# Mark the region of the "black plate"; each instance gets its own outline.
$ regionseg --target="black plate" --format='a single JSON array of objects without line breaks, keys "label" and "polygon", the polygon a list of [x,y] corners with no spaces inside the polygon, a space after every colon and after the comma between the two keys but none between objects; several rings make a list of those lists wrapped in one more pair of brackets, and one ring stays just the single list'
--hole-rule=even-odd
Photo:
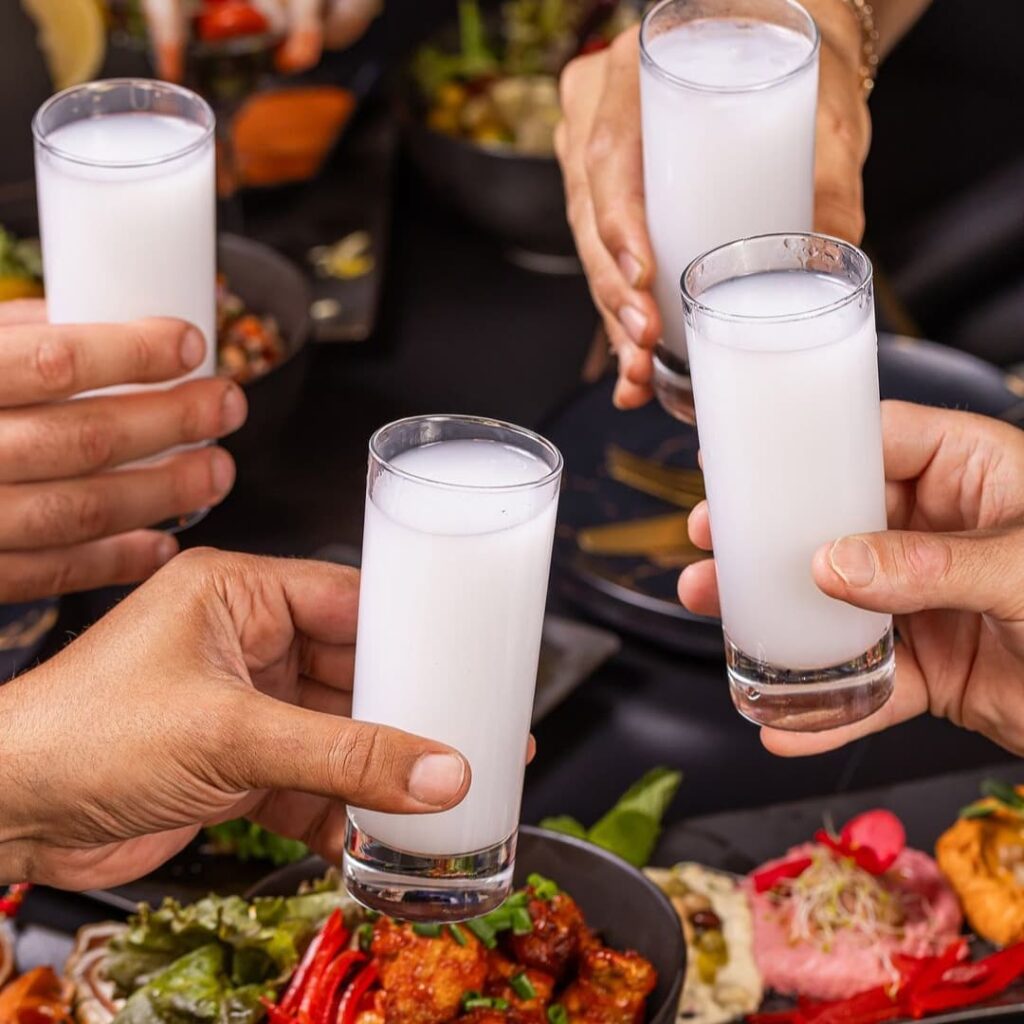
[{"label": "black plate", "polygon": [[275,317],[287,349],[284,358],[266,374],[248,383],[245,388],[249,404],[249,414],[246,424],[223,443],[237,456],[244,451],[255,451],[281,428],[298,401],[304,380],[306,367],[306,348],[310,330],[311,289],[305,277],[292,262],[270,247],[251,239],[223,232],[218,238],[217,267],[226,275],[229,289],[241,298],[251,313]]},{"label": "black plate", "polygon": [[[1011,782],[1020,777],[1020,762],[1007,762],[984,768],[856,792],[698,817],[668,827],[661,837],[654,859],[657,864],[670,865],[682,860],[694,860],[725,871],[744,873],[810,839],[816,830],[831,821],[838,827],[855,815],[881,806],[898,814],[906,828],[908,846],[931,852],[941,833],[955,821],[961,808],[978,797],[981,780],[993,776]],[[982,1005],[926,1017],[927,1024],[941,1024],[995,1018],[1024,1019],[1024,983],[1018,982],[1005,992]],[[792,1001],[770,996],[762,1009],[769,1011],[792,1008]],[[984,956],[992,950],[976,938],[972,940],[975,956]]]},{"label": "black plate", "polygon": [[[452,137],[433,130],[426,123],[426,104],[409,68],[399,79],[398,108],[412,161],[433,190],[466,220],[519,252],[558,258],[563,269],[577,268],[575,243],[567,220],[561,171],[555,155],[521,153],[505,147],[485,147],[462,137]],[[448,25],[421,44],[456,53],[460,45],[457,26]],[[490,17],[487,22],[493,39],[502,35],[500,18]]]},{"label": "black plate", "polygon": [[[570,456],[560,498],[559,527],[555,545],[555,581],[562,594],[599,620],[679,652],[705,657],[721,657],[721,633],[718,621],[694,616],[680,605],[676,596],[677,569],[661,569],[646,559],[597,557],[581,553],[574,538],[578,528],[672,512],[672,506],[615,482],[605,472],[606,449],[613,443],[639,455],[682,467],[696,467],[697,432],[674,421],[653,402],[632,413],[616,413],[610,404],[614,380],[606,380],[584,393],[546,429],[546,435]],[[882,335],[879,348],[880,385],[883,397],[969,410],[993,416],[1015,418],[1023,411],[1024,382],[977,358],[934,343]]]},{"label": "black plate", "polygon": [[[637,950],[654,965],[659,981],[649,1000],[648,1024],[672,1024],[675,1018],[685,966],[685,948],[678,919],[670,903],[644,875],[610,853],[576,839],[544,831],[531,826],[520,827],[515,870],[515,885],[523,885],[528,874],[536,872],[556,880],[579,904],[587,920],[613,948]],[[321,876],[328,867],[324,861],[314,858],[275,871],[246,894],[247,896],[293,894],[301,883]]]}]

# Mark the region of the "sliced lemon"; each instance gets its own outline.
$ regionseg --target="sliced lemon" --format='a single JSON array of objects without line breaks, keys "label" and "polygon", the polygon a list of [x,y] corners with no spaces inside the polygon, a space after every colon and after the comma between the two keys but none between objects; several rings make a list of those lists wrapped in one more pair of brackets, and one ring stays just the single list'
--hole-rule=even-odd
[{"label": "sliced lemon", "polygon": [[93,79],[102,65],[106,48],[105,27],[102,10],[98,0],[22,0],[23,8],[37,26],[39,44],[45,58],[54,87],[58,91]]}]

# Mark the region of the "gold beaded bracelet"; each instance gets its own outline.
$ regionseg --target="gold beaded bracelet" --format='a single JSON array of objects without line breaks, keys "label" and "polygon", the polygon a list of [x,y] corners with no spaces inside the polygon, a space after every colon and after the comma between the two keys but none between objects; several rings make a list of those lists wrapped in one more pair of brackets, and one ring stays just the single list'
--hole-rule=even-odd
[{"label": "gold beaded bracelet", "polygon": [[873,8],[867,0],[841,0],[851,10],[859,22],[862,40],[861,51],[861,61],[858,69],[865,94],[869,94],[873,88],[879,63],[878,45],[879,35],[875,25]]}]

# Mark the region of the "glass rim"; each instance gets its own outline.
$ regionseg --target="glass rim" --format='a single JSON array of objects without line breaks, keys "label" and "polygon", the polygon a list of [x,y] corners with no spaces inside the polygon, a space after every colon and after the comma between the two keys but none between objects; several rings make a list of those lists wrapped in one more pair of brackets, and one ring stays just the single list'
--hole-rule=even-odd
[{"label": "glass rim", "polygon": [[[41,104],[32,118],[32,133],[35,142],[49,153],[63,160],[84,166],[113,169],[132,169],[158,166],[181,158],[203,147],[214,135],[216,122],[213,110],[205,99],[190,89],[171,83],[153,79],[124,77],[120,78],[102,79],[69,87],[53,95]],[[172,152],[143,160],[107,160],[87,159],[63,149],[53,143],[50,139],[51,132],[44,131],[41,121],[49,111],[72,95],[78,93],[97,92],[109,87],[121,87],[140,86],[155,92],[171,93],[197,103],[208,116],[208,123],[198,137]],[[119,116],[118,113],[98,116]],[[92,118],[80,118],[77,120],[88,120]]]},{"label": "glass rim", "polygon": [[[869,257],[859,247],[834,236],[811,232],[773,232],[741,238],[715,247],[697,256],[687,266],[680,277],[680,290],[683,305],[687,312],[698,312],[719,321],[752,324],[783,324],[815,319],[832,313],[856,301],[873,285],[873,266]],[[833,245],[864,264],[859,279],[848,293],[824,305],[793,313],[768,315],[729,313],[704,303],[693,293],[688,280],[701,264],[713,256],[741,247],[752,242],[789,239],[817,241]],[[762,273],[780,272],[791,268],[763,267],[732,275],[718,283]]]},{"label": "glass rim", "polygon": [[[374,432],[369,441],[370,458],[391,474],[414,483],[446,490],[476,494],[525,492],[547,486],[560,477],[564,468],[564,461],[561,452],[553,443],[534,431],[518,425],[492,418],[458,414],[423,414],[399,419],[383,425]],[[515,435],[532,441],[551,456],[548,473],[537,479],[515,484],[486,485],[455,483],[443,481],[413,473],[396,466],[380,451],[381,441],[387,432],[403,426],[424,422],[455,422],[508,431]],[[477,438],[474,440],[491,440],[488,438]]]},{"label": "glass rim", "polygon": [[805,58],[792,68],[770,79],[741,86],[729,85],[714,85],[685,78],[665,69],[650,53],[647,44],[648,27],[658,13],[679,0],[660,0],[643,15],[639,31],[639,47],[642,64],[651,68],[654,73],[673,85],[693,91],[726,95],[758,92],[772,88],[794,77],[818,59],[822,36],[813,17],[797,0],[777,0],[782,4],[798,13],[810,26],[811,49]]}]

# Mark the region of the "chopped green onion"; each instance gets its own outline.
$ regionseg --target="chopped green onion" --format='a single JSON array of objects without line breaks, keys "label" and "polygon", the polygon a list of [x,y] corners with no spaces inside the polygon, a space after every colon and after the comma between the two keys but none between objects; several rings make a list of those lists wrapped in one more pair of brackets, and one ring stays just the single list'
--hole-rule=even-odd
[{"label": "chopped green onion", "polygon": [[380,912],[373,910],[367,909],[365,912],[365,917],[367,921],[372,923],[377,921],[381,916]]},{"label": "chopped green onion", "polygon": [[355,932],[358,948],[364,952],[369,952],[371,946],[373,935],[373,923],[365,922],[359,925]]},{"label": "chopped green onion", "polygon": [[495,948],[497,944],[494,930],[484,917],[466,921],[465,925],[487,949],[491,949]]},{"label": "chopped green onion", "polygon": [[514,893],[504,902],[503,906],[508,908],[523,907],[527,906],[528,902],[528,895],[525,890],[521,890]]},{"label": "chopped green onion", "polygon": [[553,881],[535,873],[528,875],[527,883],[534,891],[534,895],[539,899],[547,901],[553,898],[559,891],[557,884]]},{"label": "chopped green onion", "polygon": [[496,932],[507,930],[512,926],[512,918],[513,908],[509,908],[505,903],[498,907],[498,908],[484,916],[483,920]]},{"label": "chopped green onion", "polygon": [[510,985],[516,995],[522,999],[528,1000],[536,998],[537,993],[535,988],[531,981],[524,971],[513,976],[510,980]]},{"label": "chopped green onion", "polygon": [[464,1012],[468,1012],[477,1009],[507,1010],[509,1005],[507,1001],[501,998],[495,997],[487,997],[471,992],[464,995],[462,1002],[462,1008]]},{"label": "chopped green onion", "polygon": [[561,1004],[555,1003],[547,1008],[547,1018],[550,1024],[569,1024],[569,1020],[567,1012]]},{"label": "chopped green onion", "polygon": [[414,923],[411,930],[417,935],[424,937],[439,937],[441,933],[441,925],[437,923],[424,922],[420,923]]},{"label": "chopped green onion", "polygon": [[461,946],[466,946],[468,941],[464,933],[457,924],[448,924],[448,932],[456,943]]},{"label": "chopped green onion", "polygon": [[532,933],[533,929],[533,923],[528,910],[524,908],[514,908],[511,912],[511,926],[514,935],[520,936]]}]

